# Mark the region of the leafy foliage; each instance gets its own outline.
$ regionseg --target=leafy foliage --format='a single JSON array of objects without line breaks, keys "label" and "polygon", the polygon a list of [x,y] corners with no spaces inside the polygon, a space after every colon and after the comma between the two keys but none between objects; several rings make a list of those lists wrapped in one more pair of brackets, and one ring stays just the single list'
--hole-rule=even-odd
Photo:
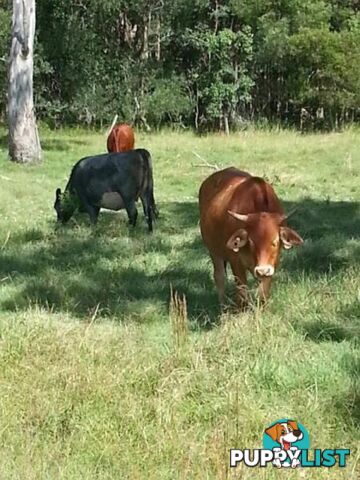
[{"label": "leafy foliage", "polygon": [[[360,17],[358,1],[349,0],[175,0],[171,2],[139,0],[73,0],[37,0],[37,40],[35,64],[35,86],[37,115],[54,126],[66,123],[81,123],[91,125],[108,124],[116,112],[124,120],[149,128],[173,123],[202,129],[235,127],[247,120],[278,122],[300,126],[302,111],[314,126],[333,128],[359,118],[360,100]],[[6,57],[9,45],[10,1],[0,0],[0,114],[4,117],[6,94]]]}]

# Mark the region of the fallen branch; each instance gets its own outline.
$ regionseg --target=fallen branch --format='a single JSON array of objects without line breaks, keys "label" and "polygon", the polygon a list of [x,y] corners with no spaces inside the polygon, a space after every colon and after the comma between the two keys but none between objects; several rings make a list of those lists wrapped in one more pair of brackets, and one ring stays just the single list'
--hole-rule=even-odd
[{"label": "fallen branch", "polygon": [[6,238],[1,248],[1,250],[4,250],[10,238],[11,233],[12,232],[8,231]]},{"label": "fallen branch", "polygon": [[89,330],[95,321],[99,310],[100,304],[101,303],[98,303],[95,308],[93,312],[89,322],[85,329],[85,330],[79,345],[79,349],[81,348],[85,340],[87,334]]},{"label": "fallen branch", "polygon": [[205,163],[201,164],[193,164],[193,166],[198,167],[205,167],[210,168],[214,170],[220,170],[220,167],[216,164],[210,164],[207,160],[202,157],[196,152],[193,151],[192,153],[203,162]]},{"label": "fallen branch", "polygon": [[94,322],[97,316],[98,311],[100,306],[100,303],[98,303],[95,308],[88,326],[87,327],[85,333],[87,332]]},{"label": "fallen branch", "polygon": [[114,127],[118,119],[118,115],[117,113],[114,117],[112,124],[109,130],[107,131],[106,136],[108,137],[110,133]]}]

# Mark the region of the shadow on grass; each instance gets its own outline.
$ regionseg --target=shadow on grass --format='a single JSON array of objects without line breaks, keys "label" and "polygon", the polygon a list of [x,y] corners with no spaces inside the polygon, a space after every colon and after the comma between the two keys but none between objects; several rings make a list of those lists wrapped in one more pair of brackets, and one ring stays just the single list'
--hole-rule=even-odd
[{"label": "shadow on grass", "polygon": [[315,201],[311,199],[304,199],[298,204],[290,202],[284,202],[285,210],[289,211],[295,207],[299,207],[296,213],[289,221],[290,226],[298,231],[305,241],[304,245],[296,251],[296,255],[283,255],[283,268],[291,271],[317,274],[332,273],[360,262],[360,205],[356,202],[343,202]]},{"label": "shadow on grass", "polygon": [[335,405],[340,415],[342,415],[347,423],[353,423],[357,430],[360,426],[360,358],[359,351],[354,350],[345,354],[342,359],[341,366],[344,372],[351,380],[348,390],[345,396],[340,396]]},{"label": "shadow on grass", "polygon": [[[11,282],[8,295],[3,296],[1,307],[6,310],[28,309],[29,304],[35,304],[58,311],[66,311],[84,319],[99,305],[99,316],[110,316],[125,320],[130,316],[141,321],[149,321],[157,315],[167,315],[171,284],[176,291],[187,296],[189,318],[193,325],[206,328],[217,323],[220,315],[208,254],[201,241],[198,225],[198,207],[196,202],[173,202],[160,204],[160,216],[153,235],[148,235],[141,213],[135,230],[129,230],[124,212],[116,214],[101,214],[98,225],[94,231],[73,224],[48,234],[36,229],[14,234],[0,257],[0,270],[2,277],[9,277]],[[295,280],[304,274],[320,275],[338,271],[360,262],[360,244],[354,240],[360,240],[360,214],[358,204],[347,202],[321,202],[307,199],[299,203],[300,209],[289,222],[306,240],[305,245],[290,254],[283,253],[283,269],[287,270]],[[348,338],[349,332],[338,326],[313,323],[302,326],[309,337],[316,341],[341,341]],[[78,224],[87,224],[87,217],[80,215],[75,219]],[[294,207],[295,203],[284,203],[287,211]]]},{"label": "shadow on grass", "polygon": [[0,138],[0,148],[5,149],[9,148],[8,147],[8,135],[1,135]]},{"label": "shadow on grass", "polygon": [[300,331],[305,334],[305,338],[313,341],[317,343],[326,342],[330,341],[339,343],[345,340],[360,340],[360,333],[358,329],[356,332],[352,325],[341,325],[337,323],[333,322],[324,322],[322,319],[321,321],[305,322],[298,327]]},{"label": "shadow on grass", "polygon": [[[68,151],[76,145],[82,146],[87,145],[87,142],[83,140],[78,140],[72,138],[68,140],[64,140],[52,138],[48,138],[44,137],[46,138],[41,138],[41,146],[44,151],[62,151],[60,152]],[[0,148],[7,149],[8,147],[8,135],[0,135]]]},{"label": "shadow on grass", "polygon": [[72,139],[68,141],[59,139],[51,138],[46,138],[41,140],[41,145],[43,150],[48,151],[63,151],[61,152],[67,151],[74,147],[74,145],[84,145],[88,144],[85,141],[81,140]]},{"label": "shadow on grass", "polygon": [[360,428],[360,388],[359,384],[354,384],[354,386],[350,387],[348,392],[346,396],[339,398],[335,405],[338,414],[342,416],[347,424],[353,424],[357,429]]},{"label": "shadow on grass", "polygon": [[100,316],[110,316],[125,320],[131,315],[134,320],[149,321],[158,315],[167,315],[170,296],[170,285],[187,298],[189,319],[194,327],[206,328],[217,322],[220,311],[210,276],[198,263],[207,259],[200,240],[187,242],[183,238],[179,248],[173,245],[174,236],[180,235],[197,224],[197,206],[192,203],[159,204],[161,217],[155,225],[155,234],[148,235],[142,214],[139,214],[138,226],[134,230],[127,225],[125,212],[111,214],[102,212],[96,229],[91,229],[86,215],[77,215],[74,223],[48,233],[35,229],[12,235],[8,250],[0,257],[0,270],[3,277],[8,276],[16,287],[13,293],[2,300],[2,308],[11,311],[26,309],[30,305],[36,305],[55,311],[67,311],[81,318],[87,318],[98,304]]}]

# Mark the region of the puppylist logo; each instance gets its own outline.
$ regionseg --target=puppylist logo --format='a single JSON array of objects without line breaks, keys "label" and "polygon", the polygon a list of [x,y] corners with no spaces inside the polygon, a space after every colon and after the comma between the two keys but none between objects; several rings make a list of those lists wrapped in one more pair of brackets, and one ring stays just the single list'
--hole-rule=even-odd
[{"label": "puppylist logo", "polygon": [[246,449],[242,450],[238,449],[230,449],[230,467],[235,467],[242,463],[249,467],[266,467],[269,463],[278,468],[317,467],[325,467],[329,468],[337,465],[343,469],[346,465],[347,456],[351,454],[349,449],[314,449],[311,453],[310,448],[310,439],[308,431],[302,424],[290,419],[281,419],[267,426],[264,432],[263,437],[263,448],[254,450]]}]

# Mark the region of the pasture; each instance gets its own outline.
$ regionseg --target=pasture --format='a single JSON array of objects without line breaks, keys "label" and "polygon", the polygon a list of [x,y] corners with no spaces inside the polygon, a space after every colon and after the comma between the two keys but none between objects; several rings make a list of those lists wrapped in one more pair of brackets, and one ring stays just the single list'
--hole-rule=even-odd
[{"label": "pasture", "polygon": [[[260,479],[294,478],[355,480],[360,474],[360,272],[360,133],[354,129],[338,134],[304,136],[290,132],[252,132],[222,136],[197,137],[189,133],[136,134],[136,146],[148,148],[153,156],[155,196],[160,212],[153,235],[148,235],[140,204],[137,228],[128,227],[126,213],[101,213],[96,228],[90,228],[87,215],[78,214],[66,226],[55,230],[54,188],[65,187],[72,165],[83,156],[105,151],[105,134],[80,130],[40,131],[45,160],[41,166],[26,167],[8,162],[4,134],[0,152],[0,480],[30,479]],[[289,222],[306,241],[303,247],[282,253],[281,265],[276,274],[269,303],[264,310],[255,303],[247,313],[220,313],[209,258],[201,241],[198,225],[197,191],[202,180],[212,172],[193,152],[221,167],[233,165],[269,179],[287,210],[297,205],[299,209]],[[351,448],[347,469],[307,469],[283,473],[273,468],[229,470],[229,448],[261,448],[262,431],[270,422],[283,417],[295,418],[308,428],[312,448]],[[169,314],[170,285],[187,299],[188,328],[181,340]],[[229,271],[229,296],[233,294],[233,282]]]}]

